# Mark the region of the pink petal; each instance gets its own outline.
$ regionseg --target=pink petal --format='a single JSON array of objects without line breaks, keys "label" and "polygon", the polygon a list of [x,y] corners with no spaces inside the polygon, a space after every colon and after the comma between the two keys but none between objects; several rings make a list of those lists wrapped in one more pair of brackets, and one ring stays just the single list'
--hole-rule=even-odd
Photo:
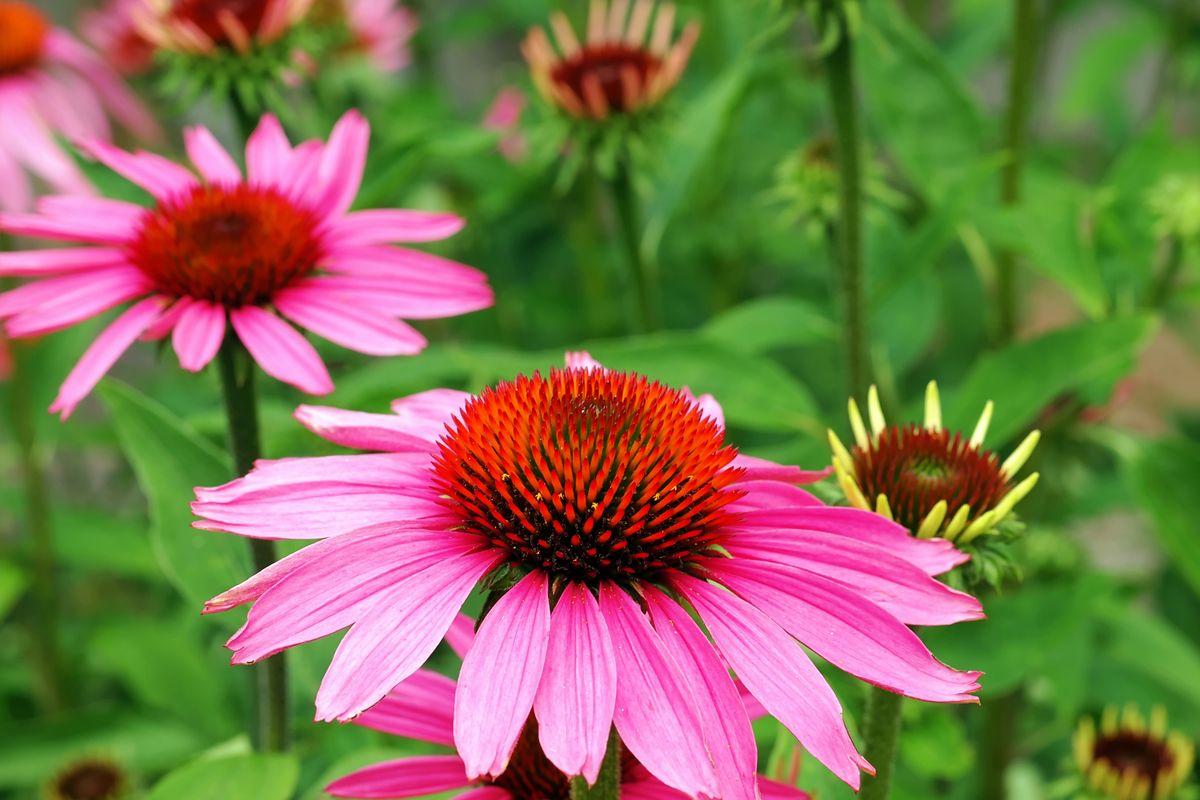
[{"label": "pink petal", "polygon": [[249,183],[260,186],[276,186],[286,175],[292,156],[292,149],[285,133],[277,118],[271,114],[266,114],[261,119],[257,127],[248,139],[246,149],[247,175]]},{"label": "pink petal", "polygon": [[295,293],[285,289],[274,298],[274,306],[298,325],[346,348],[371,355],[384,356],[413,355],[422,351],[427,344],[426,339],[418,332],[403,322],[373,311],[328,299],[317,300],[310,296]]},{"label": "pink petal", "polygon": [[[693,398],[697,406],[701,411],[703,415],[713,420],[723,429],[726,427],[723,409],[719,403],[712,394],[705,394]],[[735,459],[732,466],[739,466],[738,462],[738,458],[748,458],[740,454]],[[685,392],[690,393],[686,388]]]},{"label": "pink petal", "polygon": [[453,722],[456,685],[452,679],[426,669],[418,669],[415,673],[392,690],[378,703],[353,720],[355,724],[390,734],[450,747],[454,746]]},{"label": "pink petal", "polygon": [[564,354],[564,359],[565,367],[570,370],[586,370],[597,369],[601,370],[605,369],[601,363],[596,360],[587,351],[569,351]]},{"label": "pink petal", "polygon": [[65,380],[50,408],[51,413],[61,412],[63,420],[68,418],[76,406],[92,389],[115,362],[160,313],[162,302],[159,298],[147,298],[129,308],[101,333],[87,350]]},{"label": "pink petal", "polygon": [[419,573],[394,583],[390,589],[379,594],[374,604],[342,640],[317,694],[317,717],[319,721],[348,720],[375,704],[392,688],[415,671],[435,649],[454,619],[462,604],[480,579],[504,559],[504,554],[489,549],[442,561]]},{"label": "pink petal", "polygon": [[66,249],[0,252],[0,275],[24,277],[39,277],[58,274],[102,269],[129,265],[128,259],[121,250],[106,248],[68,248]]},{"label": "pink petal", "polygon": [[757,800],[756,783],[757,747],[741,695],[713,646],[688,614],[677,602],[653,587],[644,586],[642,592],[665,651],[679,667],[680,673],[689,681],[704,734],[705,744],[713,760],[719,797],[723,800]]},{"label": "pink petal", "polygon": [[399,209],[382,209],[352,212],[337,220],[327,235],[331,244],[342,245],[372,245],[402,242],[425,242],[445,239],[459,232],[465,226],[465,220],[455,214]]},{"label": "pink petal", "polygon": [[236,163],[207,128],[196,126],[184,129],[184,141],[189,158],[206,181],[210,184],[229,186],[236,186],[242,182],[242,174]]},{"label": "pink petal", "polygon": [[403,421],[406,430],[432,444],[437,442],[446,432],[446,427],[454,417],[473,396],[467,392],[443,388],[429,390],[398,399],[391,403],[392,412]]},{"label": "pink petal", "polygon": [[202,369],[214,358],[222,343],[225,333],[225,311],[224,307],[205,301],[195,301],[184,308],[174,326],[172,342],[182,367],[186,370],[196,372]]},{"label": "pink petal", "polygon": [[336,797],[357,798],[401,798],[418,797],[466,787],[471,783],[466,776],[461,759],[456,756],[420,756],[400,759],[370,766],[334,781],[325,788],[326,792]]},{"label": "pink petal", "polygon": [[141,335],[141,341],[149,341],[153,342],[160,341],[173,332],[174,327],[180,316],[194,301],[187,297],[181,297],[171,302],[171,298],[164,298],[170,305],[148,329]]},{"label": "pink petal", "polygon": [[322,265],[329,270],[353,275],[385,277],[398,281],[404,281],[407,285],[427,288],[472,287],[487,283],[487,278],[484,273],[472,267],[421,251],[389,246],[339,246],[335,247]]},{"label": "pink petal", "polygon": [[606,625],[595,598],[583,583],[572,582],[567,584],[552,613],[549,645],[545,665],[534,706],[542,749],[551,762],[567,775],[584,775],[589,782],[595,782],[604,757],[616,702],[617,667]]},{"label": "pink petal", "polygon": [[979,601],[936,580],[914,565],[880,548],[844,537],[835,537],[823,534],[796,531],[786,536],[732,535],[724,541],[733,556],[787,565],[831,578],[854,590],[904,623],[911,625],[943,625],[984,618]]},{"label": "pink petal", "polygon": [[339,217],[349,209],[358,192],[365,166],[370,130],[368,123],[356,110],[349,110],[335,125],[321,158],[319,170],[319,182],[325,188],[317,205],[318,210],[328,217]]},{"label": "pink petal", "polygon": [[633,599],[611,582],[603,582],[600,591],[600,608],[611,638],[618,672],[617,697],[613,720],[622,741],[636,759],[661,781],[690,795],[719,796],[712,760],[704,745],[704,733],[696,713],[696,701],[678,666],[665,650],[649,621]]},{"label": "pink petal", "polygon": [[464,659],[474,643],[475,635],[475,620],[465,614],[460,613],[455,618],[444,638],[447,643],[460,659]]},{"label": "pink petal", "polygon": [[803,470],[796,466],[782,465],[766,460],[739,453],[734,459],[731,466],[745,470],[743,480],[754,480],[777,481],[793,484],[803,484],[816,482],[832,474],[832,467],[814,471]]},{"label": "pink petal", "polygon": [[620,793],[621,800],[689,800],[689,795],[671,788],[656,780],[652,779],[630,783],[622,782]]},{"label": "pink petal", "polygon": [[840,704],[832,690],[806,655],[783,629],[751,604],[707,582],[676,572],[669,582],[692,603],[722,653],[744,683],[772,714],[791,731],[809,752],[855,790],[860,786],[860,769],[872,770],[869,764],[858,754],[845,727]]},{"label": "pink petal", "polygon": [[721,563],[718,579],[777,623],[807,647],[836,666],[868,682],[905,695],[930,702],[979,702],[969,693],[978,689],[978,672],[958,672],[937,661],[910,628],[860,596],[855,590],[815,574],[764,562],[728,558]]},{"label": "pink petal", "polygon": [[333,391],[333,385],[325,366],[316,351],[308,341],[292,327],[274,315],[256,306],[245,306],[230,311],[230,319],[237,334],[256,361],[268,375],[311,394],[322,395]]},{"label": "pink petal", "polygon": [[184,168],[160,156],[148,153],[130,154],[97,139],[80,143],[80,149],[120,175],[144,189],[159,200],[169,200],[178,195],[189,191],[198,184],[194,175]]},{"label": "pink petal", "polygon": [[736,485],[736,489],[746,494],[729,505],[731,510],[741,511],[771,509],[783,509],[810,506],[824,507],[825,504],[809,492],[787,483],[768,480],[741,480]]},{"label": "pink petal", "polygon": [[305,427],[322,438],[339,445],[356,449],[394,452],[417,451],[427,452],[431,450],[431,442],[410,432],[411,426],[402,418],[395,415],[350,411],[329,407],[302,405],[295,410],[294,417]]},{"label": "pink petal", "polygon": [[115,230],[122,232],[118,241],[123,242],[131,238],[148,212],[143,207],[116,199],[66,195],[53,195],[41,198],[36,206],[42,215],[73,225],[78,231],[88,231],[93,238],[109,235]]},{"label": "pink petal", "polygon": [[335,297],[342,302],[357,303],[391,315],[408,319],[433,319],[460,315],[490,307],[495,302],[492,290],[486,285],[443,287],[423,287],[384,276],[331,275],[308,278],[296,284],[295,290],[315,291],[326,296]]},{"label": "pink petal", "polygon": [[115,267],[86,273],[76,273],[32,283],[0,296],[0,318],[13,315],[7,324],[8,333],[15,337],[39,336],[57,331],[98,315],[124,302],[145,295],[151,288],[149,282],[138,270],[128,267]]},{"label": "pink petal", "polygon": [[500,598],[481,622],[474,644],[464,660],[455,697],[454,728],[455,745],[465,764],[468,778],[495,777],[504,771],[529,717],[545,664],[550,626],[550,614],[547,577],[541,570],[533,570]]},{"label": "pink petal", "polygon": [[133,231],[117,226],[104,226],[101,220],[91,217],[80,222],[69,219],[32,214],[0,214],[0,230],[16,235],[48,239],[52,240],[114,245],[126,244],[133,237]]},{"label": "pink petal", "polygon": [[759,787],[763,800],[812,800],[812,796],[796,787],[764,778],[759,778]]}]

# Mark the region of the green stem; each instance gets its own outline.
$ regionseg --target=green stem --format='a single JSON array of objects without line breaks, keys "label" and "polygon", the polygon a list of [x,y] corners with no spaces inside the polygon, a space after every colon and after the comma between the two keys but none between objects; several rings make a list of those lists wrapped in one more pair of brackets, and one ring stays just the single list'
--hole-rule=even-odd
[{"label": "green stem", "polygon": [[619,225],[621,239],[636,287],[643,332],[648,333],[656,331],[659,327],[655,279],[650,266],[643,257],[641,246],[640,210],[633,179],[633,170],[627,157],[619,159],[611,186]]},{"label": "green stem", "polygon": [[[233,332],[226,335],[218,356],[218,365],[232,452],[237,474],[243,475],[250,471],[261,452],[255,384],[255,370],[253,361]],[[260,750],[284,752],[289,746],[289,724],[285,654],[280,653],[253,667],[255,683],[255,744]],[[249,544],[255,571],[261,571],[276,562],[276,551],[273,541],[250,538]]]},{"label": "green stem", "polygon": [[837,225],[838,247],[838,268],[842,300],[844,348],[848,390],[851,396],[863,398],[870,380],[867,323],[863,282],[862,204],[863,200],[861,159],[863,150],[855,73],[853,36],[839,1],[836,7],[840,18],[841,30],[837,44],[826,60],[826,74],[835,130],[835,147],[839,178],[839,216]]},{"label": "green stem", "polygon": [[[1022,172],[1024,163],[1038,52],[1039,23],[1037,17],[1036,0],[1013,0],[1012,55],[1010,65],[1007,108],[1005,123],[1004,144],[1008,157],[1001,173],[1000,201],[1005,206],[1015,205],[1020,201]],[[998,337],[1001,343],[1014,339],[1018,323],[1017,256],[1010,248],[1003,248],[998,252],[995,292]]]},{"label": "green stem", "polygon": [[1168,304],[1173,288],[1184,263],[1184,246],[1178,237],[1172,236],[1168,243],[1168,249],[1165,265],[1152,286],[1149,297],[1149,306],[1154,309],[1161,309]]},{"label": "green stem", "polygon": [[617,800],[620,796],[621,771],[620,756],[620,744],[614,727],[610,732],[606,753],[595,784],[589,787],[585,778],[577,777],[571,781],[570,794],[571,800]]},{"label": "green stem", "polygon": [[577,187],[583,206],[583,214],[573,214],[571,226],[578,250],[577,261],[580,267],[581,304],[587,311],[590,336],[601,336],[606,335],[611,317],[609,305],[598,300],[612,297],[609,276],[612,267],[603,255],[603,242],[602,187],[593,165],[588,162],[583,165]]},{"label": "green stem", "polygon": [[901,724],[902,696],[887,691],[873,686],[869,696],[864,717],[863,733],[865,745],[865,756],[876,769],[875,777],[865,777],[858,800],[886,800],[889,794]]},{"label": "green stem", "polygon": [[979,800],[1003,800],[1007,795],[1005,788],[1005,776],[1012,757],[1012,744],[1015,739],[1020,703],[1019,691],[1014,691],[991,699],[983,703],[983,731],[980,749]]},{"label": "green stem", "polygon": [[26,520],[32,548],[32,575],[36,614],[31,630],[40,696],[44,710],[52,714],[62,710],[64,704],[58,644],[58,601],[57,566],[43,455],[37,443],[30,376],[30,354],[25,343],[9,341],[13,363],[9,384],[12,421],[17,445],[25,503]]},{"label": "green stem", "polygon": [[238,92],[234,90],[230,90],[228,97],[229,106],[238,132],[244,143],[257,127],[257,119],[250,109],[246,106]]}]

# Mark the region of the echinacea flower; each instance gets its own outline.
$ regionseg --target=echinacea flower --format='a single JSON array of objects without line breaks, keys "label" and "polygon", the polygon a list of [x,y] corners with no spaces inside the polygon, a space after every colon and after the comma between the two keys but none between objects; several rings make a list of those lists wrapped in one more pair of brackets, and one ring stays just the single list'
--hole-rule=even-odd
[{"label": "echinacea flower", "polygon": [[246,145],[247,177],[209,131],[199,126],[185,132],[185,145],[198,174],[149,152],[132,154],[96,141],[85,146],[94,157],[154,196],[151,209],[111,199],[60,196],[41,199],[38,214],[0,216],[0,231],[90,245],[82,248],[0,253],[0,274],[41,279],[0,295],[0,318],[13,338],[41,335],[69,327],[129,301],[135,301],[96,339],[66,379],[51,409],[66,417],[137,337],[159,338],[169,334],[182,367],[196,372],[211,362],[226,336],[226,320],[264,372],[311,394],[325,394],[333,388],[328,372],[313,346],[284,318],[343,347],[374,355],[405,355],[420,352],[427,342],[417,331],[397,318],[422,319],[451,316],[491,306],[492,294],[483,275],[474,269],[423,252],[389,246],[394,242],[425,242],[449,237],[463,226],[455,215],[395,209],[349,212],[363,175],[370,126],[353,110],[337,123],[328,142],[310,141],[292,148],[276,118],[266,115]]},{"label": "echinacea flower", "polygon": [[854,398],[849,399],[849,413],[855,446],[848,450],[831,429],[829,435],[837,478],[849,502],[856,507],[873,511],[896,521],[920,538],[938,537],[964,544],[995,529],[1036,484],[1039,476],[1035,472],[1014,485],[1014,478],[1035,448],[1041,434],[1034,430],[1003,462],[983,445],[994,407],[989,400],[969,439],[943,426],[940,399],[935,381],[927,384],[924,424],[887,425],[874,385],[868,393],[869,433]]},{"label": "echinacea flower", "polygon": [[525,94],[517,87],[507,86],[499,92],[486,112],[483,121],[483,128],[502,135],[497,149],[510,163],[522,160],[528,152],[528,141],[519,128],[520,122],[526,103]]},{"label": "echinacea flower", "polygon": [[57,191],[89,195],[93,190],[68,153],[56,142],[56,137],[110,139],[109,114],[140,138],[152,139],[159,135],[159,127],[111,68],[66,31],[53,26],[36,6],[19,0],[0,0],[0,210],[23,211],[31,207],[34,194],[26,173],[31,173]]},{"label": "echinacea flower", "polygon": [[[569,800],[571,779],[553,764],[539,748],[537,721],[531,717],[523,728],[504,772],[495,778],[469,779],[463,759],[458,754],[411,757],[375,764],[338,779],[325,788],[334,797],[361,798],[407,798],[449,791],[474,800]],[[389,693],[384,699],[354,720],[356,724],[382,732],[453,748],[456,681],[435,672],[421,668]],[[679,800],[684,796],[652,777],[622,744],[619,760],[620,797],[635,800]],[[771,800],[807,800],[809,796],[796,788],[757,776],[761,797]],[[448,640],[461,656],[465,656],[474,640],[473,620],[460,615]]]},{"label": "echinacea flower", "polygon": [[163,50],[191,54],[208,55],[223,49],[245,54],[255,47],[273,43],[305,18],[314,0],[141,0],[141,6],[134,10],[134,22],[144,38]]},{"label": "echinacea flower", "polygon": [[1135,706],[1127,706],[1122,714],[1114,707],[1105,708],[1098,731],[1092,718],[1083,718],[1074,737],[1075,761],[1088,789],[1114,800],[1166,800],[1173,797],[1190,775],[1194,758],[1194,744],[1179,732],[1168,732],[1166,710],[1160,706],[1153,709],[1148,722]]},{"label": "echinacea flower", "polygon": [[47,800],[121,800],[129,788],[129,780],[120,766],[109,758],[93,757],[84,757],[66,766],[50,782],[45,788],[44,795]]},{"label": "echinacea flower", "polygon": [[522,52],[529,65],[535,86],[545,99],[572,117],[601,120],[612,114],[630,113],[656,105],[680,80],[700,31],[699,23],[689,23],[674,41],[675,6],[671,3],[648,0],[591,0],[585,39],[580,41],[565,15],[556,11],[549,20],[557,48],[541,27],[531,28],[522,45]]},{"label": "echinacea flower", "polygon": [[397,72],[409,65],[411,59],[408,44],[418,27],[417,17],[412,11],[392,0],[335,0],[342,5],[346,24],[351,36],[349,47],[350,51],[367,55],[375,68],[383,72]]},{"label": "echinacea flower", "polygon": [[101,7],[87,11],[82,17],[81,28],[85,37],[107,62],[120,72],[127,75],[141,74],[149,69],[153,62],[155,47],[139,30],[134,19],[147,0],[108,0]]},{"label": "echinacea flower", "polygon": [[[348,627],[316,697],[318,720],[350,720],[370,708],[426,661],[476,586],[510,587],[487,612],[460,674],[453,736],[469,780],[503,774],[532,710],[546,757],[564,774],[596,780],[613,725],[624,746],[656,778],[683,793],[733,799],[754,797],[755,744],[742,702],[725,664],[811,754],[853,787],[868,766],[847,734],[839,701],[797,641],[859,678],[903,694],[934,702],[975,702],[978,673],[954,671],[936,660],[907,625],[942,625],[981,617],[979,602],[932,579],[967,558],[947,542],[914,539],[898,524],[856,509],[827,507],[794,484],[826,476],[745,456],[726,442],[721,408],[711,396],[695,397],[635,374],[606,370],[585,354],[570,354],[567,368],[504,382],[477,395],[440,388],[396,401],[390,416],[303,405],[296,413],[302,424],[336,444],[382,453],[260,461],[245,478],[197,492],[197,527],[268,539],[320,539],[209,602],[208,613],[253,603],[244,626],[228,643],[235,663],[248,663]],[[693,622],[684,602],[697,612],[712,640]]]}]

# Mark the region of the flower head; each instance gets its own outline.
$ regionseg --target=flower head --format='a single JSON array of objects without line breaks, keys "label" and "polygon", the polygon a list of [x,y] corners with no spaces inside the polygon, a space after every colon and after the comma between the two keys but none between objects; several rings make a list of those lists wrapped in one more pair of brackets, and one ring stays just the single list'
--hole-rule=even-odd
[{"label": "flower head", "polygon": [[516,87],[508,86],[499,92],[485,114],[482,126],[487,130],[501,134],[498,149],[505,158],[511,162],[516,162],[524,159],[529,149],[528,139],[520,132],[520,121],[526,105],[526,98],[524,93]]},{"label": "flower head", "polygon": [[629,114],[655,105],[679,82],[699,34],[699,23],[688,23],[678,39],[673,40],[675,6],[668,2],[656,3],[652,0],[611,0],[591,0],[585,40],[580,42],[566,17],[559,12],[552,15],[550,25],[557,47],[542,28],[531,28],[522,46],[535,86],[545,99],[572,117],[601,120],[612,114]]},{"label": "flower head", "polygon": [[193,54],[211,54],[221,49],[247,53],[255,47],[275,42],[304,18],[314,0],[141,0],[141,8],[136,10],[134,20],[142,35],[156,46],[168,51]]},{"label": "flower head", "polygon": [[0,105],[3,109],[3,122],[0,126],[0,210],[23,211],[31,206],[34,194],[26,173],[31,173],[57,191],[88,194],[93,190],[68,153],[62,149],[55,137],[108,139],[111,135],[107,115],[111,115],[142,139],[156,138],[159,127],[111,68],[66,31],[51,25],[35,5],[17,0],[0,0]]},{"label": "flower head", "polygon": [[[711,396],[695,397],[634,374],[606,370],[585,354],[571,354],[566,369],[517,378],[476,395],[439,389],[396,401],[393,416],[302,406],[296,416],[307,428],[338,444],[381,453],[261,462],[247,477],[197,494],[198,526],[262,538],[322,538],[208,603],[208,612],[253,602],[246,624],[229,643],[235,663],[247,663],[350,626],[316,696],[319,720],[353,720],[420,667],[446,632],[467,595],[481,583],[503,593],[486,616],[459,678],[453,734],[469,780],[503,774],[533,712],[545,756],[565,775],[596,779],[612,725],[629,752],[657,779],[682,792],[732,799],[753,797],[755,741],[727,663],[764,707],[787,725],[810,752],[852,786],[869,767],[847,735],[838,701],[796,640],[852,674],[895,691],[934,702],[972,702],[978,673],[956,672],[935,660],[907,624],[946,624],[981,617],[979,602],[932,579],[966,559],[947,542],[912,539],[898,524],[856,509],[826,507],[796,484],[825,476],[741,455],[727,442],[721,409]],[[689,607],[705,622],[712,640],[694,623]]]},{"label": "flower head", "polygon": [[186,131],[187,151],[200,176],[155,154],[127,153],[96,141],[86,146],[92,155],[154,196],[151,209],[109,199],[54,197],[42,199],[37,215],[0,215],[0,231],[88,244],[86,248],[0,253],[0,273],[39,279],[0,296],[0,315],[12,337],[36,336],[65,328],[130,301],[135,301],[91,346],[65,382],[51,410],[68,414],[137,337],[160,338],[170,334],[182,367],[196,372],[212,361],[226,334],[226,321],[266,373],[308,392],[321,395],[333,389],[328,373],[312,345],[280,316],[342,346],[374,355],[408,355],[424,349],[425,338],[401,320],[445,317],[489,307],[493,297],[481,272],[422,252],[389,246],[393,242],[422,242],[445,238],[460,230],[463,221],[454,215],[404,210],[349,211],[363,174],[370,128],[355,111],[338,122],[328,142],[311,141],[292,148],[275,118],[266,115],[246,146],[247,177],[206,128]]},{"label": "flower head", "polygon": [[70,764],[57,775],[46,788],[45,794],[48,800],[120,800],[128,789],[128,780],[119,765],[106,758],[87,757]]},{"label": "flower head", "polygon": [[383,72],[397,72],[409,65],[411,59],[408,44],[418,28],[418,21],[414,12],[392,0],[333,0],[341,7],[340,12],[350,34],[348,51],[366,55],[375,68]]},{"label": "flower head", "polygon": [[833,431],[828,431],[838,479],[851,505],[874,511],[905,526],[913,534],[922,538],[938,537],[965,544],[995,529],[1039,480],[1036,472],[1014,485],[1014,478],[1035,448],[1040,435],[1035,431],[1003,462],[983,445],[994,407],[989,400],[969,440],[942,426],[940,401],[935,381],[927,386],[924,424],[886,424],[874,385],[868,394],[869,433],[853,397],[848,401],[855,446],[848,450]]},{"label": "flower head", "polygon": [[1106,709],[1101,719],[1099,732],[1092,718],[1083,718],[1074,737],[1075,761],[1088,787],[1103,796],[1117,800],[1166,800],[1174,796],[1188,778],[1193,764],[1194,744],[1178,732],[1168,732],[1166,711],[1161,707],[1154,708],[1148,723],[1135,706],[1127,706],[1122,714],[1112,707]]},{"label": "flower head", "polygon": [[105,4],[84,14],[81,25],[83,33],[89,42],[102,56],[105,60],[123,74],[131,75],[140,74],[148,70],[152,64],[155,47],[140,31],[135,19],[145,4],[145,0],[108,0]]},{"label": "flower head", "polygon": [[[541,750],[537,720],[531,717],[522,729],[504,771],[499,776],[470,780],[462,756],[452,755],[403,758],[366,767],[331,783],[325,790],[336,797],[365,798],[399,798],[421,796],[437,792],[489,787],[491,800],[569,800],[571,780]],[[456,681],[423,668],[388,693],[384,699],[353,721],[357,724],[387,733],[454,748],[455,744],[454,720]],[[618,742],[622,797],[670,797],[678,795],[656,779]],[[460,615],[447,639],[464,657],[474,642],[473,620]],[[807,793],[761,777],[757,780],[778,800],[807,800]]]}]

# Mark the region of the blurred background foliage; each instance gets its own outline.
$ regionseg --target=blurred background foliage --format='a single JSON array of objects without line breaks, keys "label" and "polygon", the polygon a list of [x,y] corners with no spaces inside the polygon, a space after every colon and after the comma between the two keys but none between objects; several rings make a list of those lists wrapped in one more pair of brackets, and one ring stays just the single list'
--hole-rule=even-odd
[{"label": "blurred background foliage", "polygon": [[[1200,231],[1200,9],[1185,0],[1066,0],[1044,3],[1022,198],[1015,206],[999,202],[1011,4],[994,0],[873,0],[863,4],[858,53],[868,159],[866,243],[872,362],[890,417],[916,416],[924,383],[939,380],[950,426],[968,426],[989,397],[998,404],[989,445],[1003,452],[1034,426],[1046,433],[1033,464],[1044,480],[1025,504],[1024,580],[984,599],[989,620],[924,632],[935,653],[954,666],[985,670],[981,708],[907,704],[895,798],[1053,798],[1070,772],[1070,737],[1079,717],[1111,704],[1166,705],[1174,728],[1200,739],[1200,326],[1197,260]],[[414,66],[387,81],[352,68],[324,68],[311,94],[290,97],[285,121],[294,134],[324,135],[345,107],[361,106],[373,124],[371,161],[359,205],[454,209],[470,225],[437,251],[485,270],[498,294],[493,310],[420,325],[434,344],[418,358],[369,360],[321,343],[338,387],[325,404],[382,412],[392,398],[439,385],[471,389],[561,361],[563,349],[587,348],[604,363],[716,395],[725,406],[733,441],[751,453],[813,467],[829,462],[824,428],[844,429],[845,399],[830,240],[839,175],[830,157],[831,124],[815,31],[799,5],[777,0],[692,0],[681,11],[706,26],[694,59],[658,126],[642,137],[643,252],[657,273],[666,330],[640,334],[612,207],[586,174],[563,176],[572,153],[553,147],[555,122],[531,92],[517,42],[554,7],[582,13],[575,0],[422,0]],[[46,415],[37,434],[50,470],[60,612],[57,694],[31,636],[31,565],[12,437],[0,438],[5,478],[0,484],[0,796],[31,798],[77,758],[102,758],[120,765],[136,793],[152,798],[319,799],[324,782],[354,767],[420,747],[352,726],[311,725],[313,694],[336,641],[321,641],[294,650],[294,755],[253,756],[243,735],[250,675],[230,666],[222,646],[238,615],[198,616],[202,601],[247,574],[241,542],[189,528],[191,487],[229,478],[215,375],[181,373],[169,354],[141,345],[67,426]],[[268,457],[332,451],[290,418],[301,395],[264,381],[263,422]],[[29,346],[34,408],[43,408],[96,327],[81,326]],[[510,161],[481,121],[496,93],[514,85],[530,96],[519,127],[526,153]],[[1015,343],[1002,344],[991,300],[998,254],[1018,254],[1022,316]],[[161,96],[153,102],[164,120],[212,124],[231,145],[234,126],[212,105],[183,108]],[[795,743],[772,721],[758,724],[764,764],[782,775]],[[818,765],[804,759],[798,780],[824,800],[852,796]],[[860,715],[864,687],[830,671],[851,718]],[[134,196],[112,176],[92,170],[106,191]],[[60,23],[73,24],[80,7],[53,2]],[[447,652],[437,668],[456,669]]]}]

